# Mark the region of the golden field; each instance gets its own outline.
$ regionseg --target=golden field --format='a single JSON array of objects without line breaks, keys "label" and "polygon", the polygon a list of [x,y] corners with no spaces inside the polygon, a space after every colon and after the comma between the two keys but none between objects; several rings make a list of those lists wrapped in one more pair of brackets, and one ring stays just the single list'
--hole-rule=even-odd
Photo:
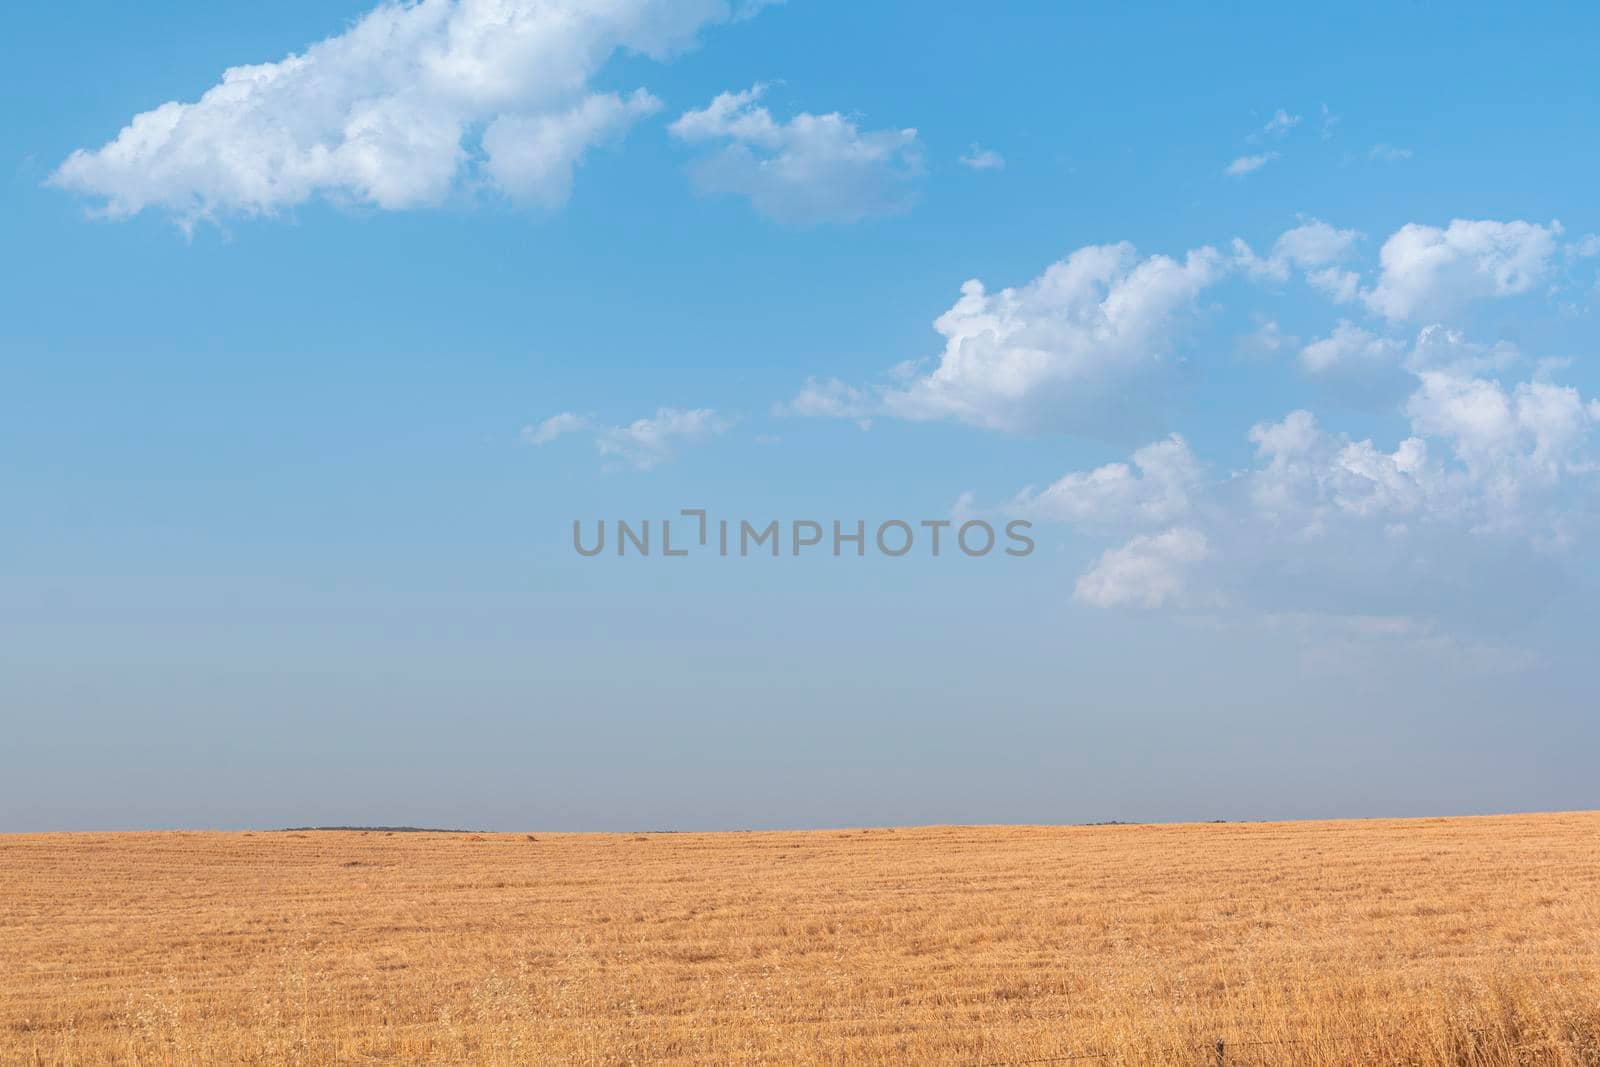
[{"label": "golden field", "polygon": [[779,833],[567,835],[320,832],[57,834],[0,837],[0,1064],[1000,1064],[1004,1063],[1201,1064],[1233,1064],[1600,1065],[1600,813],[1478,818],[1308,823],[1070,827],[955,827]]}]

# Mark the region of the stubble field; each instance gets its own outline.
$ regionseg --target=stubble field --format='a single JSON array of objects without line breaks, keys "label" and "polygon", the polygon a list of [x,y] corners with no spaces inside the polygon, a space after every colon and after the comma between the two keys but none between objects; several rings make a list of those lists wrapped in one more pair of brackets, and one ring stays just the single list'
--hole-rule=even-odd
[{"label": "stubble field", "polygon": [[592,835],[341,832],[77,834],[0,836],[0,1064],[45,1064],[1006,1064],[1600,1064],[1600,813],[1319,823],[1076,827],[955,827],[779,833]]}]

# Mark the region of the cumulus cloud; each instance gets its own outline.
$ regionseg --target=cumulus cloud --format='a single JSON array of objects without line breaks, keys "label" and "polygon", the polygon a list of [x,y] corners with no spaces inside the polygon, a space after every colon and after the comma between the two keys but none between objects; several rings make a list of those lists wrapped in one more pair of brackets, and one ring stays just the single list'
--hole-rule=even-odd
[{"label": "cumulus cloud", "polygon": [[809,385],[787,408],[793,413],[855,418],[883,415],[916,420],[949,419],[1014,433],[1038,430],[1099,431],[1121,410],[1129,386],[1160,368],[1171,352],[1199,293],[1227,273],[1228,263],[1210,247],[1190,251],[1182,261],[1162,255],[1141,258],[1130,243],[1079,248],[1023,286],[991,292],[976,278],[963,284],[959,300],[933,323],[946,342],[935,366],[925,374],[911,369],[902,382],[864,390],[837,382]]},{"label": "cumulus cloud", "polygon": [[1025,490],[1010,504],[1009,511],[1037,520],[1079,524],[1106,525],[1140,521],[1164,523],[1179,519],[1191,509],[1191,498],[1201,485],[1201,469],[1183,436],[1175,434],[1134,451],[1130,463],[1114,462],[1086,472],[1071,472],[1041,492]]},{"label": "cumulus cloud", "polygon": [[1390,370],[1398,366],[1405,352],[1405,346],[1398,341],[1371,333],[1346,320],[1340,320],[1330,335],[1307,344],[1300,353],[1300,363],[1309,373],[1323,375],[1332,373],[1378,369]]},{"label": "cumulus cloud", "polygon": [[1597,470],[1593,446],[1596,408],[1573,388],[1535,378],[1506,387],[1496,379],[1477,376],[1457,366],[1417,372],[1417,385],[1404,406],[1412,434],[1387,453],[1368,440],[1356,441],[1320,430],[1310,412],[1297,411],[1280,422],[1259,424],[1250,434],[1264,465],[1247,475],[1253,500],[1262,514],[1320,535],[1334,516],[1380,516],[1389,521],[1409,519],[1458,525],[1470,531],[1518,535],[1549,543],[1563,538],[1570,498],[1556,490],[1571,483],[1587,487]]},{"label": "cumulus cloud", "polygon": [[1240,156],[1230,162],[1224,170],[1225,175],[1231,177],[1241,177],[1257,170],[1280,157],[1279,153],[1275,151],[1269,151],[1263,153]]},{"label": "cumulus cloud", "polygon": [[1308,270],[1340,261],[1349,254],[1362,237],[1361,232],[1351,229],[1340,229],[1318,219],[1310,218],[1280,235],[1273,249],[1273,261],[1284,262]]},{"label": "cumulus cloud", "polygon": [[1103,609],[1129,605],[1155,608],[1176,600],[1184,591],[1188,567],[1211,554],[1207,539],[1198,531],[1184,527],[1175,527],[1157,534],[1136,536],[1124,545],[1104,551],[1075,584],[1074,599]]},{"label": "cumulus cloud", "polygon": [[612,54],[623,50],[662,59],[690,45],[699,28],[738,14],[725,0],[422,0],[416,3],[383,3],[344,31],[276,62],[230,68],[194,103],[171,101],[138,115],[102,148],[73,152],[50,179],[59,186],[101,199],[105,216],[123,219],[150,208],[167,211],[183,226],[229,214],[270,215],[317,197],[393,210],[439,204],[472,172],[510,197],[554,205],[565,199],[573,171],[590,147],[615,138],[660,105],[645,92],[623,96],[592,91],[590,81]]},{"label": "cumulus cloud", "polygon": [[981,171],[1003,169],[1005,165],[1004,158],[996,151],[973,144],[966,153],[959,157],[959,162],[970,169]]},{"label": "cumulus cloud", "polygon": [[[1479,346],[1442,327],[1428,327],[1408,353],[1383,349],[1414,386],[1401,411],[1410,426],[1387,443],[1325,429],[1313,412],[1300,409],[1249,428],[1254,460],[1242,470],[1211,477],[1182,438],[1173,435],[1135,451],[1129,461],[1068,473],[1042,492],[1025,489],[1003,508],[1040,524],[1063,523],[1080,536],[1115,539],[1079,577],[1075,596],[1093,606],[1188,604],[1240,617],[1275,612],[1363,612],[1431,602],[1449,611],[1492,570],[1513,565],[1547,584],[1560,581],[1531,560],[1557,557],[1600,524],[1593,502],[1600,475],[1600,401],[1542,375],[1507,384],[1484,372],[1510,358],[1495,346]],[[1529,595],[1507,573],[1513,587],[1498,586],[1490,601]],[[969,495],[962,506],[977,512]]]},{"label": "cumulus cloud", "polygon": [[1540,380],[1521,382],[1508,389],[1497,380],[1430,371],[1421,374],[1421,385],[1408,402],[1407,411],[1415,431],[1448,440],[1463,471],[1463,481],[1479,495],[1478,520],[1499,527],[1523,525],[1527,518],[1520,507],[1525,497],[1552,488],[1568,476],[1592,474],[1596,468],[1587,444],[1595,423],[1592,404],[1586,404],[1576,389]]},{"label": "cumulus cloud", "polygon": [[853,120],[837,112],[820,115],[802,112],[781,123],[759,102],[768,87],[757,85],[745,91],[720,93],[705,109],[687,111],[670,126],[672,134],[686,143],[722,143],[722,149],[691,164],[691,178],[704,193],[746,196],[760,213],[779,222],[801,224],[853,222],[868,216],[908,211],[915,199],[915,182],[923,173],[922,150],[915,128],[862,131]]},{"label": "cumulus cloud", "polygon": [[679,409],[662,407],[653,415],[622,426],[608,426],[597,424],[589,417],[568,412],[552,416],[537,426],[523,427],[522,437],[528,444],[543,445],[569,433],[586,432],[590,434],[597,451],[604,458],[619,461],[638,470],[647,471],[672,458],[679,447],[708,439],[726,432],[733,424],[733,420],[721,416],[712,409]]},{"label": "cumulus cloud", "polygon": [[1339,229],[1316,218],[1310,218],[1281,234],[1266,257],[1258,257],[1244,240],[1234,239],[1233,247],[1235,261],[1251,278],[1279,283],[1287,282],[1292,269],[1299,269],[1309,284],[1338,302],[1354,299],[1359,285],[1359,275],[1337,266],[1350,256],[1363,235],[1354,229]]},{"label": "cumulus cloud", "polygon": [[1245,476],[1252,506],[1262,518],[1314,536],[1326,532],[1329,516],[1340,514],[1359,516],[1384,515],[1395,518],[1412,515],[1424,506],[1441,481],[1437,465],[1431,463],[1426,440],[1413,436],[1401,441],[1392,452],[1383,452],[1369,440],[1355,441],[1322,431],[1311,412],[1299,409],[1277,422],[1258,423],[1248,434],[1262,464]]},{"label": "cumulus cloud", "polygon": [[1513,296],[1530,291],[1546,277],[1562,231],[1558,222],[1545,226],[1524,221],[1457,220],[1443,228],[1409,223],[1388,238],[1380,251],[1381,272],[1377,284],[1359,294],[1368,307],[1392,321],[1444,316],[1469,301]]},{"label": "cumulus cloud", "polygon": [[1337,303],[1358,302],[1392,322],[1441,320],[1473,301],[1525,294],[1550,278],[1560,251],[1568,261],[1576,259],[1584,243],[1559,245],[1562,228],[1557,221],[1546,226],[1522,221],[1454,220],[1445,228],[1409,223],[1390,235],[1379,250],[1379,272],[1375,283],[1364,287],[1361,274],[1347,266],[1364,235],[1310,218],[1281,235],[1267,255],[1257,255],[1245,241],[1236,238],[1232,245],[1234,263],[1254,280],[1282,284],[1297,270],[1309,285]]}]

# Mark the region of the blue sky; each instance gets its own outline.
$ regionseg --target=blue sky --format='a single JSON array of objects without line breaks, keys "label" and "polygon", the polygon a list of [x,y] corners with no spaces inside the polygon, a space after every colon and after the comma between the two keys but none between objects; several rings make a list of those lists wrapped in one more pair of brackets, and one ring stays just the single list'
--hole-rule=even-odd
[{"label": "blue sky", "polygon": [[[1593,9],[1406,8],[1077,11],[1061,5],[431,1],[421,4],[43,5],[13,16],[18,53],[1,74],[9,179],[0,224],[0,716],[0,829],[385,822],[588,829],[1342,816],[1594,807],[1593,623],[1600,391],[1594,348],[1600,265]],[[572,520],[660,519],[688,506],[745,519],[1030,521],[1038,548],[1030,557],[673,559],[579,558]]]}]

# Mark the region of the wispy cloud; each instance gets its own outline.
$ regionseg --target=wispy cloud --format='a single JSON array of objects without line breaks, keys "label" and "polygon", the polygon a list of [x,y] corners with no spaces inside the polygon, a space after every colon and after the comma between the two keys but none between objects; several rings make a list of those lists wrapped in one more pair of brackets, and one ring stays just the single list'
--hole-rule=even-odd
[{"label": "wispy cloud", "polygon": [[1321,120],[1320,129],[1321,140],[1331,140],[1338,126],[1342,122],[1342,117],[1333,113],[1327,104],[1323,103],[1320,109]]},{"label": "wispy cloud", "polygon": [[1299,124],[1302,120],[1302,116],[1289,114],[1285,109],[1279,108],[1263,128],[1263,133],[1272,136],[1282,136]]},{"label": "wispy cloud", "polygon": [[691,164],[690,175],[702,192],[746,196],[758,212],[777,221],[796,224],[853,222],[872,215],[893,214],[909,210],[915,199],[915,183],[923,174],[922,149],[915,128],[862,130],[854,120],[836,112],[820,115],[802,111],[783,122],[775,119],[767,108],[758,103],[768,88],[759,84],[747,90],[721,93],[704,108],[686,112],[669,127],[674,136],[687,143],[723,143],[724,148]]},{"label": "wispy cloud", "polygon": [[1225,175],[1231,177],[1240,177],[1251,173],[1280,158],[1280,154],[1276,151],[1269,151],[1260,154],[1240,156],[1228,164],[1224,171]]},{"label": "wispy cloud", "polygon": [[1369,153],[1369,159],[1376,161],[1401,161],[1413,158],[1413,149],[1406,147],[1397,147],[1384,143],[1379,143],[1372,148]]},{"label": "wispy cloud", "polygon": [[972,144],[968,151],[959,157],[959,163],[971,169],[980,171],[1004,169],[1005,160],[999,153],[991,149],[983,148],[977,144]]},{"label": "wispy cloud", "polygon": [[541,424],[525,426],[521,432],[522,439],[530,445],[544,445],[571,433],[589,433],[600,456],[619,461],[638,470],[647,471],[672,458],[680,447],[718,436],[733,426],[734,420],[720,415],[713,409],[681,409],[662,407],[654,415],[619,426],[598,425],[591,417],[570,412],[561,413],[546,419]]},{"label": "wispy cloud", "polygon": [[564,412],[548,418],[536,427],[531,425],[523,428],[522,437],[528,443],[535,445],[546,444],[564,435],[585,429],[590,424],[588,418],[571,412]]}]

